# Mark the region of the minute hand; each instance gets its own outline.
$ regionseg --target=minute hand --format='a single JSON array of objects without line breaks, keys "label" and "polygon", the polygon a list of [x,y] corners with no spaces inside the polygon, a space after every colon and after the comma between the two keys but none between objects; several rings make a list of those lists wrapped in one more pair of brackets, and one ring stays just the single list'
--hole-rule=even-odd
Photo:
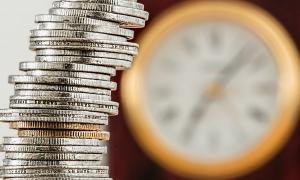
[{"label": "minute hand", "polygon": [[[204,94],[201,94],[201,95],[198,100],[197,106],[192,110],[190,120],[185,127],[183,131],[183,141],[187,141],[193,133],[193,130],[198,122],[202,120],[201,119],[205,114],[209,107],[215,99],[208,97]],[[245,50],[247,46],[243,46],[229,63],[225,67],[221,69],[221,71],[217,73],[217,77],[219,77],[219,79],[215,82],[217,82],[222,85],[224,85],[230,81],[234,75],[240,68],[245,63],[245,59],[241,58],[245,52]]]},{"label": "minute hand", "polygon": [[244,58],[246,53],[246,48],[247,46],[242,47],[239,51],[229,63],[223,68],[221,70],[218,74],[219,79],[218,80],[217,82],[224,85],[224,84],[228,83],[240,69],[244,64],[247,60],[247,58]]}]

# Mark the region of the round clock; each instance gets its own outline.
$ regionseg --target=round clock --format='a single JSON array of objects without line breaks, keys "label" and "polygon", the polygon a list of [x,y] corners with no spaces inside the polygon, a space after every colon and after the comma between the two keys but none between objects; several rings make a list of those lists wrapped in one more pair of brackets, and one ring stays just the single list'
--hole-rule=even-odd
[{"label": "round clock", "polygon": [[299,58],[295,46],[282,26],[266,12],[255,6],[241,1],[218,1],[200,2],[190,1],[173,8],[156,19],[140,40],[140,54],[137,58],[132,70],[125,74],[122,80],[122,95],[123,103],[128,119],[129,126],[141,147],[160,165],[182,176],[199,177],[228,178],[245,174],[261,166],[279,151],[287,141],[296,124],[300,89]]}]

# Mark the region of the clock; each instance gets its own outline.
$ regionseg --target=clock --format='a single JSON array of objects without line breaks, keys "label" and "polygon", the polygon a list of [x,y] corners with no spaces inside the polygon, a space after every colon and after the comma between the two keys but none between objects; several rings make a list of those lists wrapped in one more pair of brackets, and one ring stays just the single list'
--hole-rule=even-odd
[{"label": "clock", "polygon": [[293,131],[297,121],[297,110],[299,106],[300,78],[298,53],[294,44],[286,31],[273,17],[260,8],[245,2],[237,1],[188,1],[168,10],[161,16],[157,18],[140,38],[140,53],[132,69],[124,74],[121,85],[123,107],[127,116],[128,125],[138,143],[150,157],[163,167],[179,175],[188,177],[225,178],[230,178],[243,175],[252,171],[261,166],[273,157],[284,145]]}]

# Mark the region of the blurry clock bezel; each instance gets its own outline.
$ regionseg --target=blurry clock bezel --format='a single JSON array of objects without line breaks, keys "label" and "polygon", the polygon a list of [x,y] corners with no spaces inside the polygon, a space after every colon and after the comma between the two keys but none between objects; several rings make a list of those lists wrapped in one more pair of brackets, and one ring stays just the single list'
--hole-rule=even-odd
[{"label": "blurry clock bezel", "polygon": [[[296,46],[282,25],[264,10],[254,5],[245,2],[237,1],[189,1],[180,4],[166,11],[149,25],[144,34],[139,38],[140,48],[140,52],[135,61],[133,68],[123,74],[121,85],[121,93],[122,103],[127,119],[128,125],[138,143],[147,154],[161,166],[181,176],[192,177],[227,178],[240,176],[250,172],[260,167],[272,158],[284,146],[297,124],[297,111],[299,106],[300,96],[300,79],[299,56]],[[166,34],[171,33],[176,28],[195,21],[206,21],[212,19],[226,19],[242,25],[252,31],[262,39],[270,50],[277,61],[278,68],[280,73],[279,85],[281,102],[278,115],[276,119],[276,124],[269,134],[257,145],[240,157],[232,160],[214,164],[192,161],[177,152],[166,145],[154,131],[151,124],[151,120],[147,115],[144,106],[143,82],[144,74],[148,66],[152,53],[154,53],[158,44],[163,41]]]}]

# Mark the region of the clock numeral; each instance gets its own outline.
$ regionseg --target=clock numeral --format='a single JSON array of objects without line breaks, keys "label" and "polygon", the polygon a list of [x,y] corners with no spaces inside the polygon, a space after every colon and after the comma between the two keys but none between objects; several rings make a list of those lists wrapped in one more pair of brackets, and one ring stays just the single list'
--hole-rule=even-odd
[{"label": "clock numeral", "polygon": [[171,92],[169,88],[165,87],[156,87],[155,89],[154,87],[151,94],[154,96],[151,96],[157,100],[162,100],[168,98],[171,94]]},{"label": "clock numeral", "polygon": [[271,82],[264,82],[259,84],[258,84],[257,88],[257,92],[260,94],[265,95],[275,95],[277,91],[277,87],[276,89],[277,83]]},{"label": "clock numeral", "polygon": [[252,63],[251,67],[250,65],[251,71],[252,72],[254,72],[252,73],[256,72],[261,69],[266,65],[267,61],[263,60],[264,59],[261,53],[254,55],[256,56]]},{"label": "clock numeral", "polygon": [[210,132],[208,135],[208,147],[209,147],[211,151],[217,151],[219,149],[221,141],[221,137],[219,133],[217,132]]},{"label": "clock numeral", "polygon": [[162,59],[161,62],[162,60],[162,64],[161,71],[164,71],[168,73],[175,73],[179,71],[180,69],[180,67],[178,67],[178,63],[175,61],[171,59]]},{"label": "clock numeral", "polygon": [[185,38],[181,40],[181,44],[184,48],[185,51],[189,53],[193,53],[197,51],[199,51],[199,49],[197,49],[197,47],[195,43],[192,39],[188,38]]},{"label": "clock numeral", "polygon": [[211,29],[209,34],[209,38],[210,44],[213,49],[219,49],[221,47],[222,43],[222,37],[221,33],[218,29],[214,27],[214,28]]},{"label": "clock numeral", "polygon": [[267,121],[268,119],[267,114],[262,110],[255,106],[251,106],[248,110],[249,110],[249,114],[252,118],[258,122],[262,123]]},{"label": "clock numeral", "polygon": [[178,115],[178,110],[176,108],[172,107],[168,107],[168,108],[164,110],[161,114],[161,118],[164,122],[169,123],[175,120]]}]

